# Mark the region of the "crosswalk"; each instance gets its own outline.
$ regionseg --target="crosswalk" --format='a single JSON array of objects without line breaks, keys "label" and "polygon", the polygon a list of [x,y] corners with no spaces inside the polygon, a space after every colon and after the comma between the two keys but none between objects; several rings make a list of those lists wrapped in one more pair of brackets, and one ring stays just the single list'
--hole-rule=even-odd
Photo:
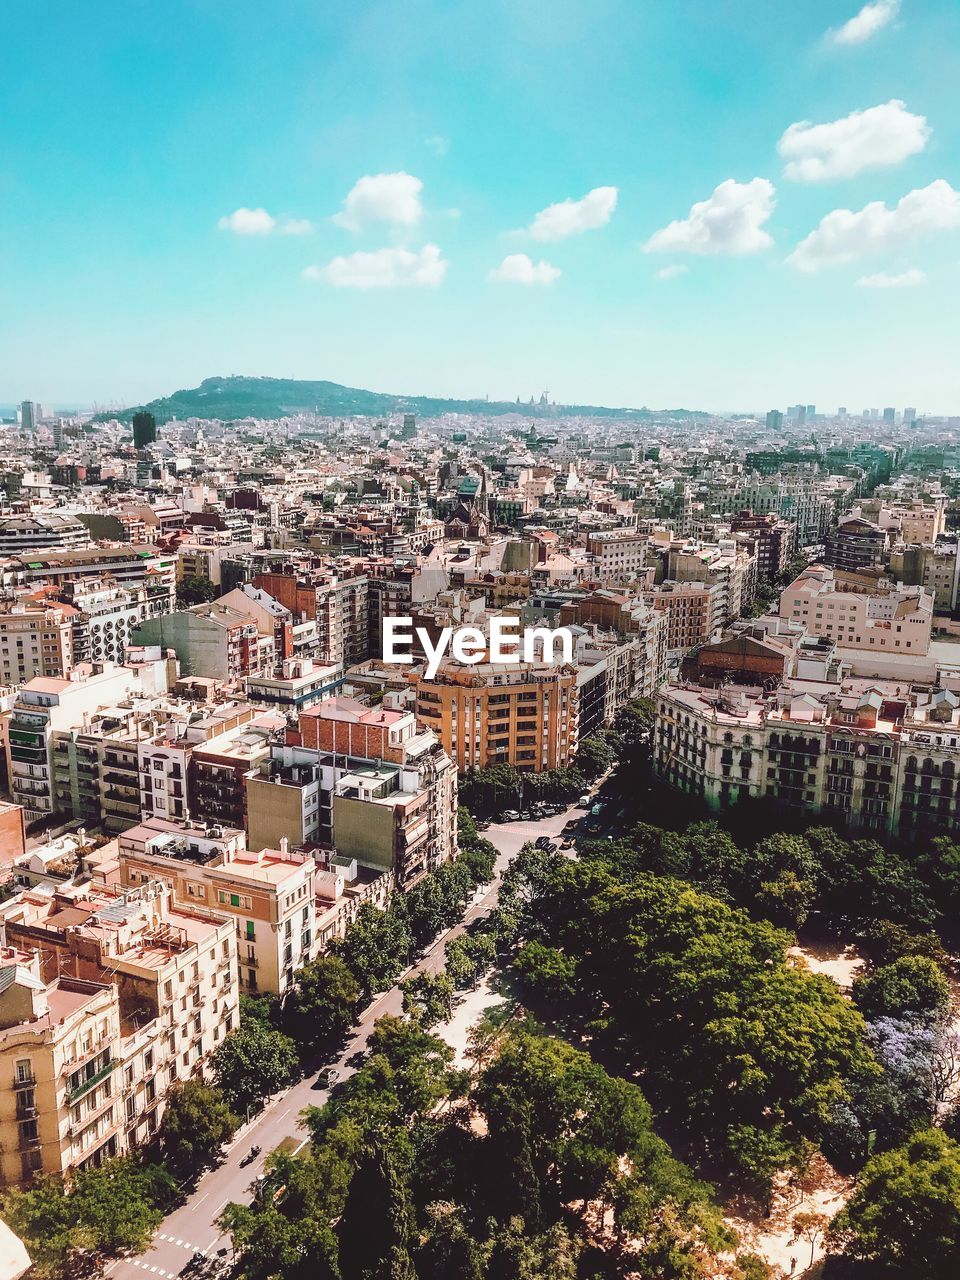
[{"label": "crosswalk", "polygon": [[[150,1265],[147,1261],[137,1258],[128,1258],[124,1261],[141,1270],[146,1274],[155,1275],[161,1280],[173,1280],[181,1273],[169,1271],[156,1265]],[[181,1247],[192,1255],[199,1254],[206,1258],[208,1253],[197,1245],[190,1242],[162,1232],[157,1232],[155,1239],[161,1241],[165,1241],[170,1244]]]}]

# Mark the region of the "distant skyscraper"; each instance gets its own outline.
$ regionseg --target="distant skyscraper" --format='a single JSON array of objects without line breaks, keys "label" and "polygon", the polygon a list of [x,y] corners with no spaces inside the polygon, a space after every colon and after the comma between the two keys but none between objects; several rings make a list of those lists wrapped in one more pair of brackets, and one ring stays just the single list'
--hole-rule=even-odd
[{"label": "distant skyscraper", "polygon": [[806,420],[806,406],[802,405],[797,405],[796,420],[798,424],[804,424]]},{"label": "distant skyscraper", "polygon": [[915,407],[905,407],[903,411],[903,422],[910,423],[916,420],[917,416],[917,411]]},{"label": "distant skyscraper", "polygon": [[133,415],[133,434],[135,447],[139,449],[147,446],[156,440],[156,419],[152,413],[142,410]]},{"label": "distant skyscraper", "polygon": [[847,407],[843,406],[839,406],[837,412],[837,416],[841,418],[845,418],[848,412]]},{"label": "distant skyscraper", "polygon": [[35,402],[26,400],[21,403],[20,409],[21,411],[21,425],[24,431],[34,431],[40,418],[39,407]]},{"label": "distant skyscraper", "polygon": [[816,415],[816,406],[813,404],[808,404],[806,407],[806,416],[808,420],[812,420]]},{"label": "distant skyscraper", "polygon": [[771,409],[766,416],[766,427],[771,430],[777,431],[781,429],[783,424],[783,413],[776,409]]},{"label": "distant skyscraper", "polygon": [[885,407],[883,411],[883,421],[887,424],[893,424],[896,420],[896,411],[894,407]]}]

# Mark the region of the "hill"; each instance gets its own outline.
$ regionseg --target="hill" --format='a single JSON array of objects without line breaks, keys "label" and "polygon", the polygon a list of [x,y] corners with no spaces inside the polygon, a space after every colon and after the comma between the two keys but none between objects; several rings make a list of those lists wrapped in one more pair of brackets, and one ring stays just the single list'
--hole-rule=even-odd
[{"label": "hill", "polygon": [[594,406],[519,405],[511,401],[461,400],[419,396],[407,397],[342,386],[333,382],[255,377],[232,376],[205,378],[199,387],[179,390],[141,406],[134,406],[121,411],[103,411],[96,420],[118,419],[129,422],[140,407],[152,412],[161,424],[173,418],[270,419],[301,413],[315,413],[321,416],[383,416],[391,413],[408,412],[429,418],[445,413],[500,415],[521,412],[525,417],[590,416],[645,420],[664,416],[683,417],[702,416],[683,409],[654,413],[647,409],[613,408]]}]

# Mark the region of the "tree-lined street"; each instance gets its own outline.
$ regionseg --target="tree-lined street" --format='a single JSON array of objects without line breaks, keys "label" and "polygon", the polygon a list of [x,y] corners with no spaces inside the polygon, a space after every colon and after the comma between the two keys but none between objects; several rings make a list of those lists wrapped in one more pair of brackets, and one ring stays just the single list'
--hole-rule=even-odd
[{"label": "tree-lined street", "polygon": [[[320,1063],[305,1078],[275,1098],[238,1133],[221,1164],[203,1176],[184,1204],[165,1219],[148,1251],[136,1258],[122,1259],[109,1268],[110,1275],[126,1280],[145,1273],[165,1280],[188,1269],[196,1252],[211,1258],[230,1248],[230,1240],[215,1224],[226,1203],[249,1201],[269,1154],[280,1145],[293,1151],[308,1140],[299,1118],[304,1107],[322,1105],[329,1093],[316,1084]],[[444,946],[497,904],[503,871],[524,843],[545,835],[556,837],[569,819],[584,812],[573,805],[560,814],[537,821],[493,824],[483,834],[498,849],[494,879],[478,891],[460,922],[434,940],[402,978],[407,979],[419,972],[438,972],[444,965]],[[402,1014],[403,996],[398,984],[372,1000],[349,1035],[339,1055],[322,1066],[331,1067],[340,1081],[353,1074],[378,1017]],[[252,1147],[260,1147],[260,1154],[250,1162],[249,1154]]]}]

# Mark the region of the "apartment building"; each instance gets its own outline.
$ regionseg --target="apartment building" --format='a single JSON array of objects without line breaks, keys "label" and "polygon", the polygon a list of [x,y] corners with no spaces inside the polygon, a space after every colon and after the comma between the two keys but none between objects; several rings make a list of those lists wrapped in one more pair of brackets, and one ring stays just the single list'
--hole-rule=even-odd
[{"label": "apartment building", "polygon": [[912,681],[859,678],[829,672],[827,651],[821,655],[820,680],[790,677],[769,691],[756,686],[715,688],[692,684],[665,686],[658,699],[654,735],[654,767],[676,789],[699,798],[712,807],[725,807],[747,797],[767,797],[786,805],[825,815],[855,830],[897,834],[906,839],[960,833],[960,695],[952,689],[933,686],[918,688]]},{"label": "apartment building", "polygon": [[16,555],[25,552],[78,548],[88,546],[90,542],[89,533],[85,526],[72,515],[49,512],[26,515],[17,515],[0,518],[0,555]]},{"label": "apartment building", "polygon": [[757,581],[772,582],[786,570],[794,550],[796,530],[794,524],[770,512],[762,514],[745,511],[741,511],[732,517],[730,525],[731,533],[752,542],[755,552]]},{"label": "apartment building", "polygon": [[11,1187],[45,1173],[60,1173],[94,1164],[120,1152],[122,1142],[112,1081],[103,1067],[117,1060],[109,1050],[120,1043],[120,1013],[117,987],[107,982],[98,983],[64,976],[43,981],[39,954],[4,945],[0,950],[0,1136],[0,1186]]},{"label": "apartment building", "polygon": [[716,585],[719,589],[714,599],[715,622],[722,626],[741,616],[751,605],[755,591],[757,574],[757,562],[753,550],[734,539],[721,539],[715,544],[704,544],[693,541],[680,546],[671,545],[667,554],[666,579],[680,583],[693,582]]},{"label": "apartment building", "polygon": [[435,733],[460,770],[502,763],[538,772],[566,766],[572,759],[577,744],[577,672],[571,664],[522,663],[514,668],[485,663],[467,667],[449,659],[442,662],[433,680],[414,674],[417,721]]},{"label": "apartment building", "polygon": [[782,617],[798,622],[810,635],[828,637],[842,648],[925,656],[930,648],[934,598],[923,588],[895,584],[878,573],[844,574],[822,565],[811,565],[781,594],[779,610]]},{"label": "apartment building", "polygon": [[153,547],[129,545],[115,547],[91,547],[84,549],[37,552],[17,555],[11,564],[18,585],[43,584],[59,588],[74,580],[109,575],[122,587],[144,590],[147,613],[151,617],[171,611],[176,607],[176,555]]},{"label": "apartment building", "polygon": [[825,565],[842,572],[855,572],[883,567],[886,562],[889,538],[888,533],[879,525],[855,515],[842,521],[826,535],[822,560]]},{"label": "apartment building", "polygon": [[246,684],[247,695],[251,700],[276,707],[278,711],[292,710],[298,712],[310,707],[335,693],[343,684],[343,670],[335,665],[315,662],[307,658],[285,659],[272,670],[248,677]]},{"label": "apartment building", "polygon": [[0,1159],[7,1182],[21,1182],[36,1172],[62,1173],[98,1165],[147,1141],[157,1132],[169,1088],[177,1082],[204,1074],[206,1059],[239,1020],[234,922],[199,907],[173,907],[168,888],[153,882],[126,890],[89,884],[69,884],[57,889],[25,890],[0,905],[6,948],[0,960],[5,977],[0,983],[0,1064],[14,1088],[0,1090]]},{"label": "apartment building", "polygon": [[[213,747],[212,756],[205,759],[213,766],[223,744],[213,741],[246,726],[258,716],[258,710],[249,703],[227,703],[200,712],[198,708],[181,709],[178,714],[170,716],[161,730],[138,741],[137,750],[140,779],[140,806],[144,818],[180,820],[190,816],[191,795],[190,791],[191,769],[194,752],[210,743]],[[232,790],[224,795],[225,804],[232,807],[238,800]],[[196,800],[201,813],[207,799],[202,789]],[[201,769],[198,778],[207,774]]]},{"label": "apartment building", "polygon": [[127,699],[134,690],[152,689],[155,681],[165,687],[166,666],[158,657],[139,666],[109,667],[92,671],[87,667],[76,668],[69,679],[34,678],[19,691],[11,715],[7,732],[8,775],[14,800],[22,805],[27,824],[56,813],[53,749],[54,735],[59,730],[71,730],[102,709]]},{"label": "apartment building", "polygon": [[600,531],[587,535],[587,552],[594,557],[597,577],[606,585],[617,585],[635,580],[645,566],[647,549],[649,541],[648,535],[633,528]]},{"label": "apartment building", "polygon": [[188,769],[190,812],[195,816],[224,826],[246,829],[246,796],[245,777],[269,758],[271,744],[282,730],[284,722],[273,715],[262,715],[248,721],[239,728],[234,728],[195,746],[189,756]]},{"label": "apartment building", "polygon": [[109,576],[90,577],[65,582],[58,590],[58,599],[74,611],[71,615],[74,662],[109,662],[122,663],[132,642],[131,633],[140,622],[152,614],[155,602],[144,585],[124,585]]},{"label": "apartment building", "polygon": [[200,824],[167,822],[153,818],[121,834],[118,854],[121,885],[133,886],[158,880],[170,887],[175,902],[189,909],[199,904],[230,919],[235,928],[240,988],[249,993],[266,992],[281,994],[292,984],[295,971],[314,957],[316,946],[316,863],[310,855],[291,848],[283,836],[278,849],[248,850],[243,831]]},{"label": "apartment building", "polygon": [[666,619],[668,661],[675,662],[687,651],[710,640],[719,627],[723,600],[729,598],[725,587],[718,583],[709,584],[696,581],[685,582],[665,581],[658,585],[645,588],[643,592],[644,601],[653,609],[664,614]]},{"label": "apartment building", "polygon": [[370,620],[369,575],[362,563],[343,570],[317,570],[259,573],[253,583],[297,616],[316,622],[319,654],[323,662],[344,668],[370,657]]},{"label": "apartment building", "polygon": [[67,677],[74,664],[73,622],[74,610],[65,606],[24,599],[0,603],[0,685],[12,685],[25,683],[37,676],[59,678]]},{"label": "apartment building", "polygon": [[261,636],[257,626],[246,615],[216,601],[141,621],[133,636],[133,643],[175,650],[183,675],[201,676],[224,681],[234,681],[272,666],[275,652],[273,635]]},{"label": "apartment building", "polygon": [[[270,758],[257,773],[246,776],[249,847],[277,847],[285,836],[291,845],[324,850],[326,861],[339,857],[355,860],[362,868],[393,875],[401,888],[408,889],[420,876],[456,855],[457,774],[452,761],[431,731],[406,732],[409,714],[385,725],[388,738],[392,728],[397,740],[381,749],[372,738],[364,736],[362,749],[371,755],[343,750],[342,726],[350,721],[336,721],[337,750],[321,750],[292,743],[272,745]],[[302,736],[311,734],[311,727],[305,712]]]}]

